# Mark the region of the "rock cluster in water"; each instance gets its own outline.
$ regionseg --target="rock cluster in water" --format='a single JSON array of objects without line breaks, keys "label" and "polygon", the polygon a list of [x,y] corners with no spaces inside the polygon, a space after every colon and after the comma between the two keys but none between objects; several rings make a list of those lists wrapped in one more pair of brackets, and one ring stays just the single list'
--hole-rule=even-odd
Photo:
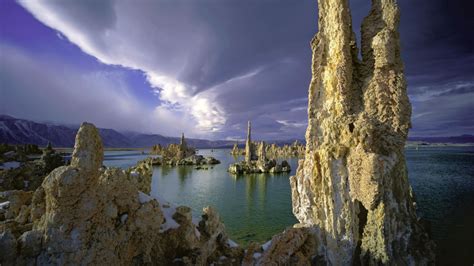
[{"label": "rock cluster in water", "polygon": [[251,124],[249,120],[248,125],[248,129],[246,141],[245,153],[245,157],[244,161],[239,162],[229,165],[228,171],[232,174],[239,174],[262,173],[277,173],[290,172],[291,168],[287,161],[282,161],[280,165],[275,159],[269,160],[266,155],[266,144],[262,141],[257,144],[251,141]]},{"label": "rock cluster in water", "polygon": [[165,165],[171,166],[186,165],[191,165],[198,166],[211,165],[220,164],[219,160],[211,156],[207,156],[197,155],[195,154],[180,160],[176,160],[171,158],[167,158],[159,157],[149,158],[150,162],[151,160],[152,165],[158,166]]},{"label": "rock cluster in water", "polygon": [[159,144],[152,146],[151,153],[155,155],[160,155],[164,158],[168,158],[177,160],[181,160],[189,156],[196,154],[196,150],[192,147],[188,146],[183,133],[180,140],[180,143],[178,144],[173,143],[168,145],[167,147],[163,147]]},{"label": "rock cluster in water", "polygon": [[162,147],[160,144],[152,146],[151,154],[157,155],[161,155],[161,157],[156,157],[151,159],[153,165],[159,166],[160,165],[174,165],[172,166],[181,165],[209,165],[218,164],[221,162],[213,157],[209,156],[205,157],[201,155],[196,155],[196,149],[188,146],[183,133],[179,144],[170,144],[166,147]]},{"label": "rock cluster in water", "polygon": [[[274,143],[265,145],[265,152],[267,158],[275,159],[279,158],[300,157],[304,157],[305,151],[305,145],[301,144],[296,140],[292,145],[284,144],[282,147]],[[234,144],[234,145],[230,153],[232,155],[245,155],[245,149],[239,149],[238,144]],[[254,141],[251,144],[257,147],[261,144]]]},{"label": "rock cluster in water", "polygon": [[[0,191],[9,190],[36,190],[41,184],[46,175],[54,169],[65,164],[65,162],[60,154],[58,153],[52,148],[51,143],[48,143],[47,147],[41,151],[37,145],[20,145],[16,146],[0,145],[0,152],[2,155],[3,165],[0,165]],[[28,156],[42,154],[40,158],[35,160],[30,160]],[[14,165],[11,168],[1,167],[6,165]]]},{"label": "rock cluster in water", "polygon": [[41,265],[62,264],[114,264],[119,265],[142,264],[152,264],[167,265],[171,264],[202,265],[217,262],[228,264],[239,263],[244,251],[228,238],[217,213],[211,208],[206,208],[200,220],[193,220],[190,208],[182,206],[176,207],[164,201],[149,196],[152,169],[148,161],[140,162],[137,166],[126,171],[118,168],[106,168],[102,167],[103,155],[103,147],[98,131],[93,125],[84,123],[77,133],[75,146],[70,165],[56,168],[45,179],[40,187],[34,192],[29,192],[16,190],[3,192],[0,196],[8,201],[0,204],[0,264],[5,265],[37,264]]},{"label": "rock cluster in water", "polygon": [[316,244],[315,257],[331,265],[347,265],[358,264],[423,265],[432,263],[434,259],[432,242],[422,227],[416,215],[414,200],[407,176],[407,171],[403,149],[410,126],[411,107],[407,95],[400,50],[398,27],[399,21],[399,9],[395,0],[383,0],[373,1],[369,15],[362,21],[361,48],[362,59],[359,61],[355,35],[352,29],[351,17],[348,0],[319,0],[319,31],[312,41],[313,57],[312,78],[309,90],[308,128],[306,134],[306,153],[298,168],[297,173],[291,180],[293,211],[302,226],[313,228]]}]

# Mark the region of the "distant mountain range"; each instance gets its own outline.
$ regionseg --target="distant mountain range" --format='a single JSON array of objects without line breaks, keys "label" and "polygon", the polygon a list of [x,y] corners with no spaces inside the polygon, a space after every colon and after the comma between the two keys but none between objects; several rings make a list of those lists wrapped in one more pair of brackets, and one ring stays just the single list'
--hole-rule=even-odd
[{"label": "distant mountain range", "polygon": [[[75,136],[79,126],[69,126],[46,123],[41,123],[23,119],[19,119],[5,115],[0,115],[0,143],[17,144],[25,144],[29,143],[44,146],[50,141],[54,147],[74,147]],[[114,148],[148,148],[156,144],[167,145],[171,143],[179,143],[180,137],[169,137],[157,134],[146,134],[125,132],[121,132],[111,129],[98,128],[105,147]],[[219,148],[232,147],[235,141],[218,140],[216,141],[187,138],[188,144],[198,148]]]},{"label": "distant mountain range", "polygon": [[458,136],[438,137],[411,137],[407,140],[412,141],[422,142],[433,143],[453,143],[457,144],[468,143],[474,143],[474,135],[470,135],[467,134]]},{"label": "distant mountain range", "polygon": [[[19,119],[5,115],[0,115],[0,143],[17,144],[25,144],[29,143],[44,146],[50,141],[56,147],[74,147],[75,136],[79,126],[72,126],[60,125],[49,123],[41,123],[23,119]],[[149,148],[155,144],[167,145],[171,143],[179,143],[180,137],[169,137],[157,134],[148,134],[125,132],[121,132],[111,129],[106,129],[100,128],[99,131],[105,147],[112,148]],[[474,143],[474,135],[463,135],[452,137],[420,137],[410,138],[409,141],[419,141],[433,143]],[[192,146],[199,148],[225,148],[232,147],[236,141],[224,140],[211,140],[187,138],[187,142]],[[295,140],[279,140],[270,142],[280,145],[293,143]],[[305,140],[297,140],[302,144]],[[243,146],[243,142],[239,142],[239,146]]]}]

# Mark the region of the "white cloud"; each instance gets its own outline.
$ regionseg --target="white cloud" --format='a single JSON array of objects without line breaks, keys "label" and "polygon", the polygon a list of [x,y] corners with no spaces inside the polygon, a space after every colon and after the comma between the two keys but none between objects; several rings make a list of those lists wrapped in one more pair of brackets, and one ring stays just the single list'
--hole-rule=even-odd
[{"label": "white cloud", "polygon": [[156,92],[164,102],[161,107],[171,110],[178,108],[179,109],[184,109],[184,112],[192,114],[196,119],[196,128],[205,132],[213,132],[217,131],[225,124],[226,120],[224,112],[218,104],[213,103],[214,97],[212,91],[207,91],[193,95],[194,90],[188,88],[183,84],[176,80],[171,79],[164,76],[158,76],[153,74],[147,73],[147,79]]},{"label": "white cloud", "polygon": [[[268,132],[272,137],[284,130],[289,130],[281,136],[303,136],[304,127],[281,127],[274,119],[299,121],[306,118],[305,111],[289,113],[289,109],[281,110],[285,106],[295,107],[292,101],[306,96],[310,73],[310,48],[308,44],[316,29],[307,25],[314,25],[314,3],[307,1],[295,3],[283,1],[275,3],[270,13],[266,2],[255,2],[250,9],[247,4],[239,2],[231,5],[225,4],[200,3],[192,1],[140,1],[139,5],[135,1],[109,0],[94,1],[18,0],[21,4],[41,22],[58,32],[66,39],[78,46],[81,50],[105,64],[121,66],[142,71],[153,92],[160,100],[160,105],[153,108],[153,113],[183,121],[190,134],[210,138],[223,138],[241,133],[230,125],[245,123],[248,119],[261,123],[262,137]],[[162,125],[161,134],[168,127],[173,128],[180,123],[173,121]],[[296,106],[303,106],[302,101]]]},{"label": "white cloud", "polygon": [[307,122],[299,122],[284,120],[276,120],[276,121],[284,126],[289,127],[294,127],[298,128],[301,127],[305,127],[307,126]]},{"label": "white cloud", "polygon": [[[197,135],[220,130],[227,120],[224,110],[214,99],[214,95],[210,93],[196,93],[194,88],[177,80],[174,76],[179,74],[177,70],[184,68],[189,58],[184,46],[179,47],[172,43],[168,43],[166,39],[151,39],[146,31],[134,34],[129,30],[130,24],[134,26],[132,30],[145,29],[144,25],[134,25],[140,21],[133,17],[128,18],[126,12],[132,12],[130,3],[124,2],[111,2],[109,9],[117,11],[117,20],[113,27],[104,29],[100,31],[85,27],[79,17],[75,17],[70,9],[75,7],[62,2],[47,1],[31,1],[23,0],[19,2],[38,19],[46,25],[58,31],[87,54],[94,56],[102,63],[140,70],[144,72],[147,80],[163,103],[156,108],[162,113],[167,109],[166,115],[170,115],[177,110],[186,115],[186,119],[192,119],[188,125],[196,125],[190,128],[190,134]],[[198,42],[205,36],[202,31],[195,34],[187,36],[191,41]],[[171,50],[157,49],[161,46]],[[138,35],[143,33],[147,34],[148,36]],[[131,20],[135,20],[132,24]]]},{"label": "white cloud", "polygon": [[0,65],[1,102],[2,112],[22,118],[42,121],[47,120],[54,120],[58,122],[79,124],[84,121],[92,122],[101,127],[142,132],[159,133],[172,136],[176,136],[183,131],[187,132],[193,129],[192,124],[186,116],[181,116],[162,107],[147,107],[134,95],[119,71],[115,72],[99,71],[91,72],[78,69],[50,57],[46,59],[40,56],[27,53],[20,49],[1,43],[2,58]]}]

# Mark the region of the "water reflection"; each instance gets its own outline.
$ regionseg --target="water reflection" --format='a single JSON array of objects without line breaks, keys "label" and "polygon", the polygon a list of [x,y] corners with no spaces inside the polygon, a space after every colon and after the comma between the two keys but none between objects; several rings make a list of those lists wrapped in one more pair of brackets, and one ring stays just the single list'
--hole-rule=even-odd
[{"label": "water reflection", "polygon": [[[155,168],[152,181],[152,194],[161,196],[174,204],[190,206],[199,216],[203,207],[211,205],[216,208],[225,224],[231,238],[244,245],[251,241],[266,241],[273,235],[296,223],[291,208],[291,191],[288,178],[295,173],[298,159],[288,159],[293,171],[289,174],[273,175],[258,174],[247,176],[231,176],[227,171],[228,165],[244,158],[242,156],[230,156],[230,150],[200,150],[199,153],[205,156],[212,155],[223,162],[212,169],[206,170],[182,169],[166,166]],[[432,223],[433,237],[437,242],[437,252],[440,264],[448,264],[454,258],[460,258],[463,263],[473,257],[471,250],[474,237],[474,208],[474,147],[445,148],[441,147],[428,147],[417,150],[407,148],[406,153],[410,183],[417,197],[418,212]],[[130,152],[120,153],[128,160],[121,161],[107,155],[117,155],[106,151],[105,165],[110,166],[129,167],[142,159],[142,155],[129,156]]]},{"label": "water reflection", "polygon": [[184,186],[185,182],[185,180],[189,177],[191,172],[192,172],[192,167],[188,166],[178,166],[177,168],[177,172],[181,185]]},{"label": "water reflection", "polygon": [[[199,154],[204,156],[211,155],[220,160],[221,164],[215,165],[213,169],[203,170],[197,170],[192,167],[175,167],[163,169],[155,168],[152,187],[152,194],[157,194],[176,204],[189,206],[196,211],[195,216],[199,215],[202,208],[210,205],[217,209],[231,237],[242,244],[246,244],[250,241],[265,241],[272,235],[297,222],[291,211],[291,197],[288,178],[290,174],[282,175],[264,174],[232,175],[227,172],[228,165],[242,159],[244,156],[232,156],[229,150],[200,150]],[[290,160],[292,169],[296,169],[297,160]]]},{"label": "water reflection", "polygon": [[155,170],[155,172],[157,168],[158,169],[161,171],[161,175],[164,177],[168,175],[169,175],[173,168],[173,167],[165,165],[164,165],[160,167],[156,167]]}]

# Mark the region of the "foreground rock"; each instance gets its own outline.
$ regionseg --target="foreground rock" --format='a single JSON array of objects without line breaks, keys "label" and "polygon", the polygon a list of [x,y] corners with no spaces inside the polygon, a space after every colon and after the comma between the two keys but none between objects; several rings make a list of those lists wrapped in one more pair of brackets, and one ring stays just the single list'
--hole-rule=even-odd
[{"label": "foreground rock", "polygon": [[362,26],[362,62],[358,58],[355,35],[352,31],[351,18],[348,0],[319,0],[319,32],[312,41],[313,55],[312,77],[309,93],[309,118],[306,136],[306,156],[299,164],[297,175],[291,178],[294,214],[305,227],[318,229],[314,237],[318,245],[316,256],[326,263],[333,265],[368,264],[413,265],[423,265],[434,263],[433,244],[417,219],[413,196],[408,182],[406,165],[403,149],[410,125],[411,107],[407,96],[400,51],[398,28],[399,18],[398,6],[394,0],[373,1],[370,13],[364,20]]},{"label": "foreground rock", "polygon": [[[102,167],[103,155],[103,147],[97,130],[93,125],[84,123],[78,131],[70,166],[62,166],[53,170],[35,192],[11,191],[2,193],[2,198],[8,200],[2,204],[2,220],[0,224],[0,261],[2,265],[21,264],[38,264],[42,265],[59,264],[115,264],[119,265],[140,264],[152,264],[167,265],[171,264],[204,265],[222,260],[228,264],[239,263],[244,251],[229,241],[217,214],[212,208],[206,208],[201,220],[195,224],[192,219],[191,210],[186,207],[175,207],[163,200],[158,200],[143,193],[140,189],[148,192],[151,179],[151,169],[150,162],[145,161],[126,171],[115,168],[106,169]],[[5,212],[3,208],[5,203],[9,205]]]}]

